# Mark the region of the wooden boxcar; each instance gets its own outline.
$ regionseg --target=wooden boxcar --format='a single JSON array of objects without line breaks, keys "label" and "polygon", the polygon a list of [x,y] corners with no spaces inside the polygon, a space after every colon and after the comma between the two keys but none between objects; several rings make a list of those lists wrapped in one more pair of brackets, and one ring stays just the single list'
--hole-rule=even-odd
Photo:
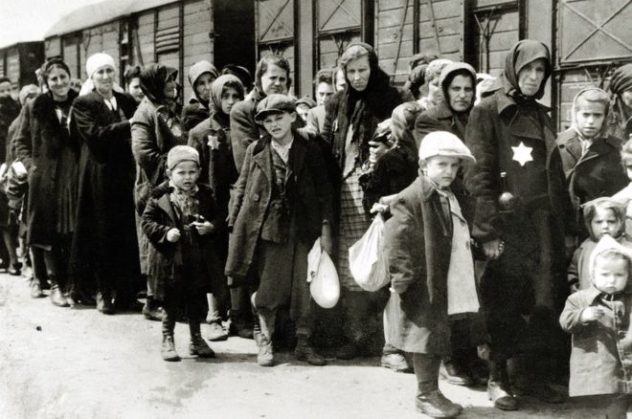
[{"label": "wooden boxcar", "polygon": [[10,45],[0,49],[0,74],[9,78],[12,82],[15,95],[21,86],[32,83],[37,84],[37,78],[34,71],[40,66],[44,59],[44,45],[42,41],[36,42],[23,42]]}]

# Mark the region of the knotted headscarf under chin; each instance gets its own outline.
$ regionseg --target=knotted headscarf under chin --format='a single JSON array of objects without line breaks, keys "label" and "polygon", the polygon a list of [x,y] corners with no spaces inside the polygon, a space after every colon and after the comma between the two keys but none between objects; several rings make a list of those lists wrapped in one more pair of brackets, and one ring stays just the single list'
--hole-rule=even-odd
[{"label": "knotted headscarf under chin", "polygon": [[[504,89],[507,94],[518,100],[527,100],[540,99],[544,94],[544,90],[547,80],[551,73],[551,58],[549,48],[543,43],[539,41],[528,39],[518,41],[506,55],[504,71],[503,75],[505,84]],[[539,59],[544,59],[545,63],[545,74],[538,91],[533,97],[525,96],[520,90],[518,79],[519,72],[527,65]]]}]

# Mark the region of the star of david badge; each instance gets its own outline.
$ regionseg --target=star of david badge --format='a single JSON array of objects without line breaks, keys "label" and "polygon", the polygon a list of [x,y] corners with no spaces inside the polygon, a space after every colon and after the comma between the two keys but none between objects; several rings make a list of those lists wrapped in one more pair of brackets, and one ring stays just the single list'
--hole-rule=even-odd
[{"label": "star of david badge", "polygon": [[513,160],[519,163],[522,168],[527,162],[533,161],[533,157],[532,157],[531,153],[533,149],[532,147],[527,147],[522,141],[517,147],[511,147],[513,151]]}]

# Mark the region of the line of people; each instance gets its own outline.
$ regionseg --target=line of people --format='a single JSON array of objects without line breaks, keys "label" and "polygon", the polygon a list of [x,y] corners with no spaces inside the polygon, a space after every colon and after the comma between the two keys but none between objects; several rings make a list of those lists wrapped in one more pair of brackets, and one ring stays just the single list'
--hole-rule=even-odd
[{"label": "line of people", "polygon": [[[30,295],[39,299],[46,287],[55,306],[93,305],[106,315],[121,310],[139,310],[137,296],[145,294],[144,317],[162,322],[162,359],[179,360],[173,337],[177,317],[188,319],[191,355],[216,356],[201,334],[200,322],[210,324],[208,341],[225,340],[229,334],[256,339],[259,365],[272,366],[278,345],[289,344],[297,358],[313,365],[326,365],[321,348],[340,359],[380,354],[382,367],[417,375],[416,409],[433,417],[455,417],[462,409],[439,392],[438,377],[462,386],[485,385],[496,409],[518,410],[518,395],[531,395],[552,404],[564,398],[551,384],[571,379],[571,396],[600,395],[597,401],[616,415],[627,409],[629,305],[626,284],[607,285],[606,276],[628,276],[632,258],[629,249],[632,154],[632,64],[614,70],[608,92],[594,86],[581,90],[573,100],[572,127],[558,135],[545,107],[539,102],[553,67],[548,47],[537,40],[521,40],[508,52],[502,78],[479,74],[469,64],[421,54],[413,59],[407,84],[394,87],[370,44],[352,42],[340,56],[337,69],[319,70],[314,81],[315,97],[292,98],[289,61],[273,54],[260,59],[253,78],[244,67],[229,65],[220,71],[205,60],[192,65],[187,75],[195,96],[181,109],[176,69],[158,63],[126,70],[126,92],[117,85],[115,60],[104,52],[90,56],[85,64],[88,78],[78,93],[70,88],[71,71],[60,58],[48,59],[41,68],[42,94],[33,86],[21,90],[22,112],[3,89],[9,80],[0,79],[0,150],[7,151],[1,171],[0,218],[9,273],[19,274],[16,239],[21,225],[33,272]],[[384,249],[391,285],[374,292],[365,291],[354,278],[349,265],[349,248],[364,237],[374,217],[384,218]],[[306,280],[308,253],[316,240],[335,261],[341,288],[340,302],[331,311],[315,306]],[[621,349],[607,352],[609,369],[600,371],[603,385],[588,382],[605,347]],[[573,334],[572,349],[564,330]]]}]

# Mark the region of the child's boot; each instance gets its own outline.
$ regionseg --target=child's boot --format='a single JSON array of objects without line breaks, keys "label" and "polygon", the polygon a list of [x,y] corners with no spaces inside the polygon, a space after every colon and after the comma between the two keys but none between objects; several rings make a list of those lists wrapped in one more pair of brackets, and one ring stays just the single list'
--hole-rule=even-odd
[{"label": "child's boot", "polygon": [[297,360],[301,361],[305,361],[311,365],[320,366],[326,365],[327,363],[324,357],[317,353],[315,349],[311,346],[309,336],[308,334],[297,334],[297,344],[294,353]]},{"label": "child's boot", "polygon": [[428,416],[435,418],[451,418],[460,414],[462,407],[446,398],[439,389],[438,384],[439,368],[441,360],[439,356],[417,353],[413,354],[414,369],[418,385],[418,393],[415,402],[417,411]]},{"label": "child's boot", "polygon": [[173,313],[169,313],[168,314],[166,310],[162,319],[162,330],[163,338],[162,342],[161,353],[163,360],[168,361],[179,361],[180,358],[176,351],[175,347],[174,338],[175,318]]},{"label": "child's boot", "polygon": [[489,399],[494,403],[494,407],[500,410],[513,411],[518,409],[517,402],[511,391],[507,370],[507,361],[503,359],[490,361],[490,373],[487,390]]},{"label": "child's boot", "polygon": [[57,306],[62,307],[68,307],[69,305],[58,283],[57,278],[53,275],[49,275],[49,279],[51,283],[50,298],[52,303]]},{"label": "child's boot", "polygon": [[274,330],[275,318],[276,313],[268,310],[261,310],[257,312],[259,320],[260,330],[255,334],[255,338],[258,348],[257,362],[261,366],[272,366],[274,363],[274,357],[272,343],[272,334]]},{"label": "child's boot", "polygon": [[189,319],[189,323],[190,335],[191,339],[189,347],[189,351],[191,355],[197,355],[202,358],[211,358],[215,357],[215,353],[208,345],[201,336],[200,323],[198,320]]}]

